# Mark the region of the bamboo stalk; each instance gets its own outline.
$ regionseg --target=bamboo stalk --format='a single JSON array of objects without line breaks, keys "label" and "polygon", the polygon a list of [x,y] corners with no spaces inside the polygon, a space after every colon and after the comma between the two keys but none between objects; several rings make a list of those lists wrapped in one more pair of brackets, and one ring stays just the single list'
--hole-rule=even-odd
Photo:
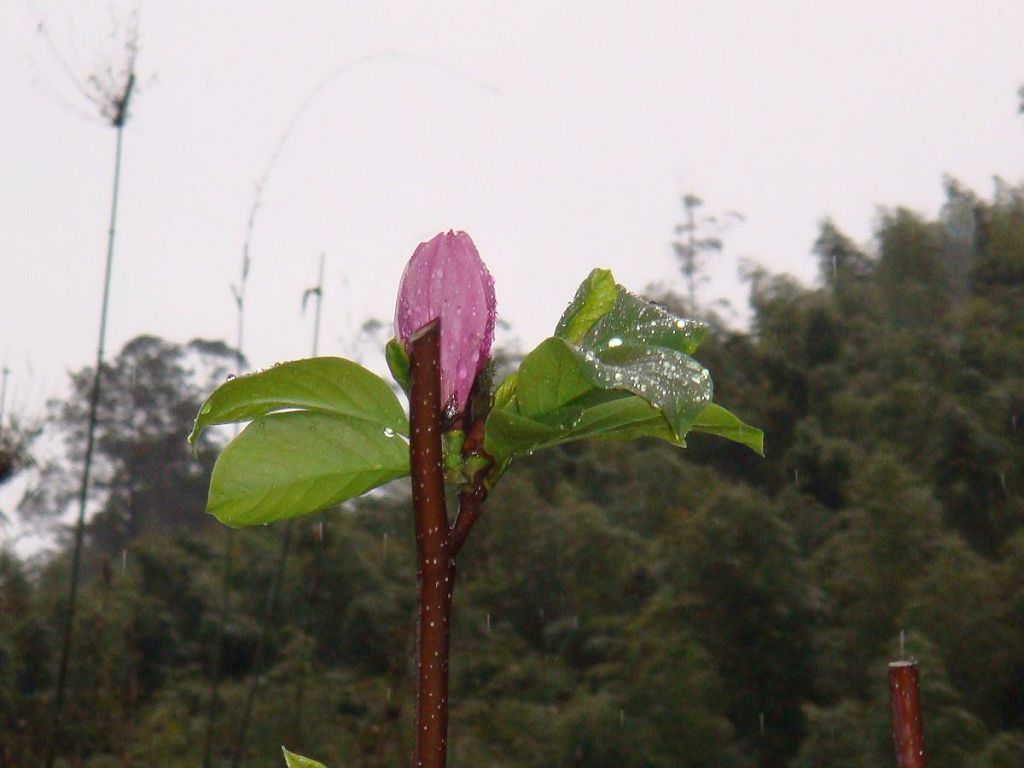
[{"label": "bamboo stalk", "polygon": [[116,231],[124,128],[128,105],[134,85],[134,74],[130,74],[115,117],[112,123],[116,130],[116,141],[110,215],[95,368],[91,387],[86,435],[86,444],[78,500],[78,509],[73,546],[69,589],[62,633],[61,653],[53,707],[53,719],[45,763],[46,768],[53,768],[61,738],[69,663],[72,645],[79,584],[86,511],[90,486],[91,472],[102,380],[110,289]]}]

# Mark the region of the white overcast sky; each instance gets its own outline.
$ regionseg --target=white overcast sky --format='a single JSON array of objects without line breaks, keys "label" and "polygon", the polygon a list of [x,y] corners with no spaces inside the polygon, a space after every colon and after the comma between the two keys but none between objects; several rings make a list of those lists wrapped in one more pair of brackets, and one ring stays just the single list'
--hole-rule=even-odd
[{"label": "white overcast sky", "polygon": [[[454,2],[148,0],[141,10],[140,88],[125,135],[124,172],[108,340],[110,352],[143,331],[182,341],[196,336],[233,339],[235,318],[229,286],[236,281],[253,190],[286,127],[316,87],[323,85],[295,123],[267,185],[253,235],[245,351],[255,366],[308,354],[311,324],[300,312],[301,292],[315,281],[318,254],[328,254],[322,352],[338,354],[367,315],[389,320],[400,270],[417,243],[450,226],[470,231],[495,277],[501,314],[527,349],[546,335],[581,278],[595,265],[607,266],[630,288],[675,278],[671,242],[684,191],[700,193],[711,211],[738,209],[747,221],[729,235],[718,279],[703,294],[745,301],[733,274],[739,257],[813,281],[816,273],[810,251],[821,217],[831,216],[858,241],[868,241],[878,206],[905,205],[932,215],[941,203],[945,172],[987,195],[994,174],[1019,182],[1024,164],[1024,122],[1018,116],[1016,90],[1024,80],[1024,1],[899,2]],[[0,4],[0,357],[11,369],[8,408],[38,413],[47,397],[64,392],[67,372],[91,363],[97,330],[115,131],[78,114],[89,107],[73,90],[38,25],[82,79],[119,52],[108,40],[111,4],[105,1],[3,0]]]}]

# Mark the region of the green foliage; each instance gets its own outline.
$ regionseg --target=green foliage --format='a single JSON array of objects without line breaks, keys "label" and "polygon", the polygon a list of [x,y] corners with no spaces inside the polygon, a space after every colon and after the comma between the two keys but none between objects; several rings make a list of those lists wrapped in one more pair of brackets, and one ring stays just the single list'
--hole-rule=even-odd
[{"label": "green foliage", "polygon": [[[110,556],[117,556],[128,541],[147,532],[205,528],[208,518],[190,513],[206,499],[210,473],[219,446],[207,434],[193,444],[199,463],[187,447],[188,425],[202,403],[205,393],[237,365],[237,354],[223,343],[198,340],[178,345],[150,336],[141,336],[128,342],[103,368],[103,395],[98,405],[95,450],[100,460],[94,462],[90,503],[97,511],[90,517],[90,541]],[[52,521],[77,502],[84,446],[84,435],[93,377],[90,368],[72,374],[72,394],[65,402],[53,402],[38,439],[44,444],[64,443],[69,460],[41,460],[37,473],[28,475],[29,486],[19,505],[18,514],[35,522]]]},{"label": "green foliage", "polygon": [[385,355],[387,364],[393,378],[403,391],[408,393],[410,384],[409,374],[410,362],[404,347],[396,338],[392,338],[387,344],[385,348]]},{"label": "green foliage", "polygon": [[334,416],[315,412],[294,411],[256,418],[223,451],[213,471],[207,510],[222,522],[235,527],[286,519],[328,508],[409,473],[408,445],[394,430],[369,419]]},{"label": "green foliage", "polygon": [[297,755],[288,751],[286,748],[282,748],[287,768],[326,768],[323,764],[311,759]]},{"label": "green foliage", "polygon": [[884,706],[884,701],[873,701],[870,705],[848,699],[828,708],[821,708],[811,705],[807,707],[808,734],[801,745],[799,752],[790,764],[790,768],[861,768],[888,765],[893,761],[891,740],[889,736],[888,713]]},{"label": "green foliage", "polygon": [[723,408],[710,404],[712,386],[709,372],[691,357],[707,332],[702,324],[678,318],[659,306],[634,296],[615,284],[608,270],[595,270],[585,280],[559,322],[555,336],[548,338],[524,358],[517,373],[500,387],[487,423],[485,446],[496,462],[498,476],[514,458],[543,448],[584,439],[634,439],[640,437],[657,437],[678,446],[685,446],[685,434],[692,429],[726,437],[762,452],[762,432],[746,425]]},{"label": "green foliage", "polygon": [[[700,419],[711,402],[711,375],[691,357],[706,332],[701,324],[680,319],[616,286],[610,272],[596,269],[585,281],[557,327],[575,342],[555,336],[525,357],[511,385],[499,389],[487,426],[485,446],[495,463],[487,483],[492,486],[513,458],[540,448],[587,438],[624,439],[656,435],[682,447],[686,432],[704,422],[711,433],[740,441],[761,451],[761,434],[717,406]],[[337,358],[317,358],[286,363],[223,383],[200,408],[189,440],[194,444],[207,426],[252,421],[223,451],[213,471],[207,509],[222,522],[234,526],[268,523],[323,510],[409,473],[406,447],[398,435],[408,435],[408,422],[393,392],[381,379],[355,363]],[[394,338],[386,347],[387,362],[398,384],[408,387],[408,357]],[[457,457],[446,445],[450,478],[460,474]]]},{"label": "green foliage", "polygon": [[[811,683],[811,600],[800,568],[794,531],[754,494],[731,491],[709,500],[700,510],[669,528],[663,540],[663,572],[659,579],[695,626],[695,635],[713,659],[722,681],[724,709],[751,751],[760,753],[762,765],[783,765],[802,735],[801,702]],[[736,612],[736,605],[746,606],[742,613]],[[763,718],[765,732],[760,733]]]},{"label": "green foliage", "polygon": [[574,345],[578,345],[594,324],[611,310],[618,296],[618,288],[610,271],[605,269],[595,268],[579,287],[572,301],[557,324],[555,335]]},{"label": "green foliage", "polygon": [[[1002,186],[990,202],[956,189],[938,221],[897,213],[880,218],[877,255],[825,224],[818,244],[823,285],[809,289],[788,278],[752,274],[752,331],[735,333],[710,322],[699,360],[716,374],[716,399],[768,431],[772,446],[765,459],[730,440],[693,440],[679,452],[664,414],[635,394],[593,388],[563,403],[585,370],[569,367],[522,412],[518,377],[578,358],[561,337],[545,341],[522,373],[504,379],[494,410],[519,454],[459,557],[452,633],[451,768],[722,766],[730,768],[860,768],[893,764],[885,664],[904,651],[920,660],[928,764],[943,768],[1018,768],[1024,758],[1024,286],[1018,277],[1024,251],[1024,194]],[[184,441],[210,378],[221,382],[236,360],[230,351],[143,338],[129,343],[105,368],[94,494],[68,700],[70,716],[60,758],[83,768],[129,764],[192,768],[200,763],[210,654],[220,607],[222,532],[203,511],[218,431],[203,432],[195,464]],[[279,541],[259,527],[238,531],[223,646],[224,672],[214,763],[227,766],[250,681],[261,680],[244,764],[280,765],[280,744],[334,766],[405,766],[411,751],[415,546],[406,497],[395,488],[297,521],[272,633],[260,658],[255,655]],[[24,561],[0,551],[0,762],[29,766],[45,749],[69,559],[62,543],[53,556]],[[66,460],[41,466],[25,509],[36,521],[57,520],[82,456],[71,452]],[[67,434],[72,449],[88,395],[88,372],[78,372],[71,397],[56,406],[43,434]],[[565,442],[533,457],[527,451],[555,441],[575,408],[579,430],[633,436],[663,430],[654,439]],[[912,286],[915,262],[946,299],[927,323],[927,300]],[[711,405],[698,414],[692,430],[743,429]],[[309,418],[323,411],[304,407],[287,412]],[[581,341],[598,319],[575,330]]]},{"label": "green foliage", "polygon": [[294,361],[280,364],[266,370],[229,379],[207,398],[199,411],[189,440],[193,444],[204,429],[213,425],[247,421],[279,412],[300,410],[343,418],[363,420],[408,436],[408,425],[403,409],[391,389],[379,377],[355,363],[344,359],[324,357]]},{"label": "green foliage", "polygon": [[325,509],[409,473],[408,448],[401,436],[408,435],[408,422],[397,398],[385,382],[361,366],[339,358],[316,358],[281,364],[270,369],[230,380],[216,390],[201,407],[189,440],[193,443],[207,426],[253,420],[222,453],[213,470],[207,510],[227,525],[242,526],[291,518]]},{"label": "green foliage", "polygon": [[1024,732],[1017,731],[1001,733],[993,737],[981,752],[975,764],[979,768],[1004,768],[1024,764]]},{"label": "green foliage", "polygon": [[[711,399],[711,381],[707,370],[689,356],[695,352],[706,332],[706,327],[693,321],[679,319],[659,306],[634,296],[617,285],[615,299],[600,316],[593,311],[588,314],[587,329],[575,343],[566,338],[566,343],[577,361],[577,370],[593,388],[604,390],[624,390],[640,397],[662,412],[676,440],[682,440],[694,418]],[[530,390],[545,388],[546,379],[536,377],[531,381]],[[578,318],[560,321],[559,326],[579,328]],[[562,389],[563,365],[555,373],[555,386]],[[518,390],[527,396],[526,378],[521,376]],[[542,410],[569,402],[562,396]],[[531,416],[529,404],[522,403],[524,413]],[[571,316],[575,313],[571,304],[565,313]],[[570,380],[572,389],[578,389],[578,383]]]}]

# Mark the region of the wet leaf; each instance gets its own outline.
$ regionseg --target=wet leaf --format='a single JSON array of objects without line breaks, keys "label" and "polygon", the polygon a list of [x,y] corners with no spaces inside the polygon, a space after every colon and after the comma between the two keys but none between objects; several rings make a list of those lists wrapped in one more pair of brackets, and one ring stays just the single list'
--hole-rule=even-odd
[{"label": "wet leaf", "polygon": [[608,390],[595,390],[580,401],[570,411],[578,409],[578,414],[574,414],[568,426],[569,439],[597,438],[606,439],[633,439],[641,437],[656,437],[681,447],[685,447],[685,440],[677,437],[661,411],[642,398],[622,391]]},{"label": "wet leaf", "polygon": [[632,294],[619,285],[614,303],[610,310],[594,323],[577,345],[581,349],[599,350],[613,348],[621,344],[631,344],[668,349],[687,355],[695,353],[705,336],[708,329],[701,322],[677,317],[664,307]]},{"label": "wet leaf", "polygon": [[408,444],[397,432],[381,423],[345,415],[306,411],[290,411],[262,416],[254,420],[223,450],[214,467],[206,510],[231,527],[261,524],[296,517],[330,507],[409,473]]},{"label": "wet leaf", "polygon": [[705,368],[690,356],[696,350],[706,334],[706,327],[695,321],[678,318],[662,307],[632,294],[619,286],[613,307],[593,324],[574,349],[581,362],[581,370],[594,385],[603,389],[620,389],[632,392],[663,412],[678,439],[682,440],[696,416],[711,399],[713,390],[710,376]]},{"label": "wet leaf", "polygon": [[[515,457],[555,445],[587,439],[612,440],[626,440],[648,437],[658,438],[680,447],[686,447],[686,439],[678,437],[663,413],[641,397],[622,391],[593,389],[585,395],[554,411],[531,418],[507,409],[497,409],[491,412],[487,422],[485,449],[495,458],[498,476]],[[716,435],[744,445],[763,455],[763,435],[761,431],[744,423],[726,409],[715,404],[708,404],[695,418],[690,431]]]},{"label": "wet leaf", "polygon": [[387,383],[362,366],[342,358],[320,357],[283,363],[262,371],[240,376],[224,383],[207,398],[196,418],[189,440],[193,447],[204,427],[246,421],[278,411],[289,410],[303,410],[364,419],[404,435],[408,435],[408,423],[403,408]]},{"label": "wet leaf", "polygon": [[583,439],[629,439],[652,436],[684,447],[686,432],[694,430],[725,437],[762,452],[763,433],[739,420],[725,409],[711,403],[713,388],[709,372],[692,357],[707,332],[699,322],[677,318],[664,308],[634,295],[614,283],[608,271],[595,269],[584,283],[558,325],[556,336],[546,339],[524,358],[517,373],[503,384],[486,424],[485,448],[497,461],[492,483],[514,457],[553,445]]},{"label": "wet leaf", "polygon": [[564,443],[587,439],[621,440],[643,437],[656,437],[683,447],[685,442],[676,438],[663,413],[641,398],[619,391],[605,391],[592,388],[586,395],[558,409],[531,418],[505,409],[492,411],[487,423],[485,447],[502,469],[514,457],[540,449]]},{"label": "wet leaf", "polygon": [[597,268],[592,271],[579,287],[571,303],[562,316],[556,328],[555,335],[573,344],[578,344],[583,337],[598,320],[611,310],[616,301],[617,289],[612,273],[608,270]]},{"label": "wet leaf", "polygon": [[708,371],[690,356],[670,349],[623,343],[600,351],[586,350],[580,354],[581,367],[591,382],[602,389],[620,389],[633,393],[663,412],[678,439],[683,439],[697,415],[712,398],[712,383]]}]

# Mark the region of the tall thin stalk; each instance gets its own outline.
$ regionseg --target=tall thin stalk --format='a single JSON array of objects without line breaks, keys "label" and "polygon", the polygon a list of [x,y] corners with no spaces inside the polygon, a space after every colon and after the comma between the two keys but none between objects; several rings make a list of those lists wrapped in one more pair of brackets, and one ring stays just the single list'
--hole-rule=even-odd
[{"label": "tall thin stalk", "polygon": [[[260,669],[263,663],[278,597],[285,576],[287,560],[293,536],[294,520],[289,520],[284,527],[279,555],[273,572],[264,607],[264,614],[261,620],[261,629],[253,659],[254,673],[250,682],[231,764],[232,768],[237,768],[244,763],[247,734],[260,681]],[[315,298],[315,306],[312,351],[314,358],[318,352],[323,290],[323,277],[325,256],[321,253],[318,282],[315,287],[306,290],[303,295],[303,308],[311,295]]]},{"label": "tall thin stalk", "polygon": [[78,498],[78,511],[73,546],[69,589],[62,633],[61,655],[54,699],[52,731],[47,747],[46,768],[53,768],[61,735],[69,663],[73,639],[74,619],[76,612],[85,521],[102,379],[110,289],[114,250],[122,159],[123,133],[129,104],[135,83],[134,69],[130,69],[124,89],[115,104],[116,110],[111,117],[111,122],[116,131],[116,138],[110,220],[108,235],[96,360],[91,388],[86,435],[86,446]]},{"label": "tall thin stalk", "polygon": [[439,323],[435,322],[429,325],[412,340],[410,358],[410,452],[417,561],[418,611],[417,634],[417,684],[416,691],[414,768],[445,768],[447,752],[449,641],[452,595],[455,577],[455,561],[451,553],[442,464],[440,379],[439,374]]}]

